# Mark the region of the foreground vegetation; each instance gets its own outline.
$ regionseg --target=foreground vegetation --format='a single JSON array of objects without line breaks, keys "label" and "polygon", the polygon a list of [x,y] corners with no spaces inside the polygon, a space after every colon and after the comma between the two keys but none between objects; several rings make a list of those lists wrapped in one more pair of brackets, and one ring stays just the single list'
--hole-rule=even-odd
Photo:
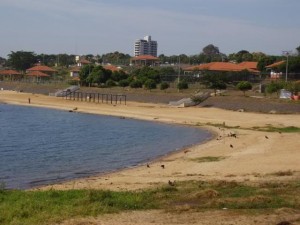
[{"label": "foreground vegetation", "polygon": [[226,208],[234,210],[241,209],[246,209],[252,211],[265,209],[270,210],[285,207],[295,209],[300,209],[300,181],[294,181],[287,183],[265,183],[255,186],[232,182],[222,181],[214,182],[192,181],[172,183],[159,188],[135,192],[118,192],[98,190],[80,190],[58,191],[54,190],[46,191],[36,191],[0,190],[0,224],[43,224],[56,223],[70,218],[79,217],[96,216],[107,213],[116,213],[124,211],[135,210],[162,209],[170,212],[174,212],[190,210],[200,210],[221,209]]},{"label": "foreground vegetation", "polygon": [[251,130],[268,132],[272,132],[287,133],[296,133],[300,132],[300,128],[298,127],[293,126],[283,127],[275,127],[271,125],[263,126],[255,126],[251,128],[245,128],[238,126],[229,126],[224,124],[218,123],[211,123],[209,122],[205,124],[199,123],[197,123],[196,126],[203,126],[205,125],[212,126],[220,128],[235,129],[240,129]]}]

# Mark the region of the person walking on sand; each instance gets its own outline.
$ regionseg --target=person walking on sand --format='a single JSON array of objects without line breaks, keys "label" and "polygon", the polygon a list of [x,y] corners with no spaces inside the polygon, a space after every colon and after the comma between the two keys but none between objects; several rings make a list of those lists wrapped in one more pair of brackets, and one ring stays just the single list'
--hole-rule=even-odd
[{"label": "person walking on sand", "polygon": [[31,99],[29,97],[28,99],[28,103],[30,104],[31,103]]}]

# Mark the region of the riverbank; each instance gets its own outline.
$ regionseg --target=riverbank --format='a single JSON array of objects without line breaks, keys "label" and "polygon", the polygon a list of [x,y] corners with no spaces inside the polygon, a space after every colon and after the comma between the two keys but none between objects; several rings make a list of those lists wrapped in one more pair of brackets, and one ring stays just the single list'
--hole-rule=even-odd
[{"label": "riverbank", "polygon": [[[104,188],[116,190],[124,190],[139,189],[165,183],[171,180],[208,179],[228,179],[253,181],[266,179],[265,175],[287,170],[300,171],[300,154],[297,150],[300,145],[300,133],[291,133],[265,132],[249,130],[254,127],[266,127],[270,125],[277,127],[286,127],[291,126],[300,127],[300,115],[276,115],[228,111],[214,108],[176,108],[161,104],[153,104],[129,102],[125,105],[96,104],[92,103],[72,101],[54,97],[9,91],[1,91],[0,98],[2,102],[38,107],[45,107],[66,110],[77,108],[76,112],[99,114],[161,122],[205,127],[216,133],[219,137],[204,144],[195,146],[150,163],[150,168],[145,166],[127,169],[110,174],[78,180],[50,186],[48,188],[68,189],[73,188]],[[217,157],[218,161],[200,163],[196,160],[203,157]],[[232,133],[236,133],[237,138],[227,136]],[[223,129],[216,126],[226,124]],[[29,105],[28,98],[32,99]],[[160,166],[164,164],[164,169]]]},{"label": "riverbank", "polygon": [[[121,190],[140,190],[145,188],[158,187],[173,182],[196,180],[212,181],[218,180],[244,182],[253,184],[264,182],[295,180],[300,179],[300,154],[299,150],[300,142],[300,133],[256,131],[257,129],[274,127],[279,128],[292,127],[300,127],[300,114],[266,114],[230,111],[213,108],[201,108],[197,107],[187,108],[176,108],[161,104],[153,104],[130,102],[125,105],[112,105],[70,101],[48,96],[8,91],[0,91],[0,101],[4,103],[53,108],[64,110],[72,110],[76,107],[78,112],[118,116],[137,119],[195,126],[199,126],[209,129],[217,134],[216,138],[206,143],[189,148],[149,163],[149,167],[143,164],[139,167],[127,169],[109,174],[101,175],[48,186],[40,189],[98,189]],[[135,224],[141,224],[142,220],[136,219]],[[123,225],[128,217],[124,216]],[[130,214],[133,219],[136,214]],[[29,105],[28,98],[32,99]],[[137,215],[142,219],[141,213]]]}]

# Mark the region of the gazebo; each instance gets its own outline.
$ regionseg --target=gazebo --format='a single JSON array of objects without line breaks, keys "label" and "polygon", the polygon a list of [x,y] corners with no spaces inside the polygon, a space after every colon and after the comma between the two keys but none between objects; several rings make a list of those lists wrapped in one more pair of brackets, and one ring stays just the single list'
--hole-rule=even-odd
[{"label": "gazebo", "polygon": [[2,80],[11,80],[11,81],[13,80],[20,79],[22,75],[21,73],[15,70],[14,70],[8,69],[10,70],[1,70],[0,73],[0,80],[2,77]]},{"label": "gazebo", "polygon": [[44,78],[48,78],[51,76],[47,74],[39,71],[30,71],[25,75],[29,77],[30,77],[32,81],[34,81],[38,82],[44,79]]},{"label": "gazebo", "polygon": [[39,71],[37,72],[41,72],[47,75],[51,76],[57,72],[56,70],[51,68],[47,66],[41,65],[37,65],[39,66],[35,66],[31,68],[27,69],[27,73]]},{"label": "gazebo", "polygon": [[158,64],[159,64],[159,58],[155,57],[151,55],[141,55],[131,58],[130,63],[133,65],[144,66],[148,65],[148,66],[152,65],[150,66],[154,66]]}]

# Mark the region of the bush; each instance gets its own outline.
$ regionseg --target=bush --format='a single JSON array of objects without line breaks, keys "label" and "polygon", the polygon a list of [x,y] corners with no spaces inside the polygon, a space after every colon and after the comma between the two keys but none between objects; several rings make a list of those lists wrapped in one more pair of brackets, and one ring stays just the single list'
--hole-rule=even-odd
[{"label": "bush", "polygon": [[142,82],[138,80],[135,80],[131,82],[130,85],[131,88],[142,88]]},{"label": "bush", "polygon": [[120,80],[118,84],[119,84],[120,87],[125,87],[129,86],[129,81],[126,79],[122,80]]},{"label": "bush", "polygon": [[177,85],[177,87],[179,90],[188,89],[188,83],[187,82],[183,80],[184,81],[180,81]]},{"label": "bush", "polygon": [[161,82],[160,89],[161,90],[165,90],[169,88],[170,87],[168,83],[164,82],[162,84]]},{"label": "bush", "polygon": [[156,89],[156,82],[154,80],[150,79],[146,80],[144,84],[145,88],[149,90],[154,89]]},{"label": "bush", "polygon": [[250,82],[246,81],[242,81],[237,84],[237,88],[242,91],[243,91],[244,95],[246,94],[244,93],[248,90],[251,90],[252,88],[252,84]]},{"label": "bush", "polygon": [[266,91],[267,93],[271,94],[276,92],[278,97],[279,94],[280,89],[282,89],[284,88],[284,84],[281,82],[274,82],[272,81],[268,86],[267,84]]},{"label": "bush", "polygon": [[111,87],[116,86],[116,83],[112,80],[110,79],[106,81],[106,86]]}]

